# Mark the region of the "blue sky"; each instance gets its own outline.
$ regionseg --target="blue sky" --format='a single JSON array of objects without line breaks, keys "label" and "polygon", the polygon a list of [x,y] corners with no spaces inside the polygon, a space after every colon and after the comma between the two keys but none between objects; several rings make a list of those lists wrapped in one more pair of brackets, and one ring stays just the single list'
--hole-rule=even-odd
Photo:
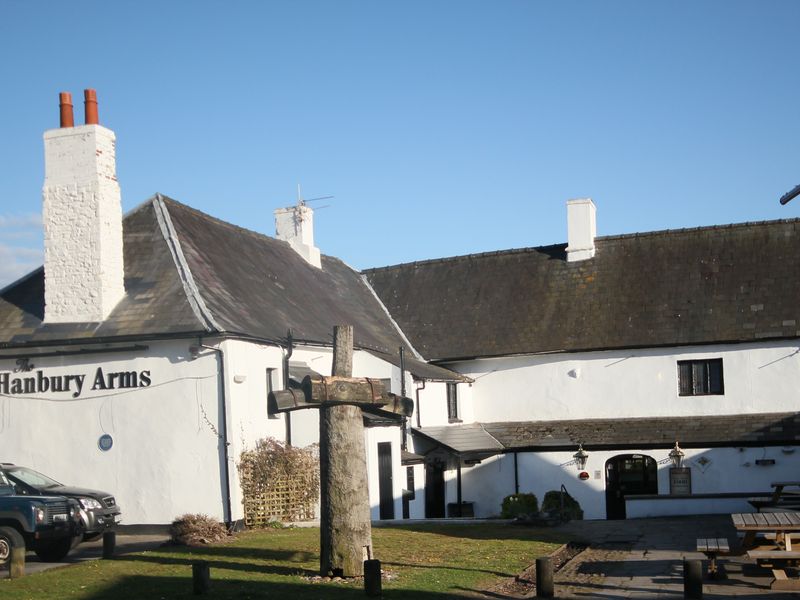
[{"label": "blue sky", "polygon": [[294,203],[298,182],[306,197],[335,195],[315,217],[317,246],[358,268],[566,241],[566,199],[592,196],[598,208],[598,234],[604,235],[799,216],[800,199],[781,208],[777,199],[800,181],[800,32],[800,1],[547,2],[523,1],[293,1],[51,2],[0,0],[0,286],[41,263],[42,131],[58,126],[58,91],[72,91],[80,123],[83,88],[97,88],[101,122],[117,133],[118,173],[126,212],[158,191],[229,222],[273,235],[273,209]]}]

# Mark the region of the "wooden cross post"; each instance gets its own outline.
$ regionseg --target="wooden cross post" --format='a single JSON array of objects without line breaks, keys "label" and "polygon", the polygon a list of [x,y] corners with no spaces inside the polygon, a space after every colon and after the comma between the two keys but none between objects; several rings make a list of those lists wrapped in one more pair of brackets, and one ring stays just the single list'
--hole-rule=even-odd
[{"label": "wooden cross post", "polygon": [[355,577],[364,575],[364,560],[372,558],[371,523],[362,406],[409,417],[413,411],[413,400],[387,393],[381,380],[352,377],[353,345],[353,326],[336,326],[334,330],[334,346],[332,376],[313,379],[306,376],[299,389],[287,389],[271,393],[269,400],[278,412],[313,408],[320,409],[320,494],[321,498],[320,571],[323,576]]},{"label": "wooden cross post", "polygon": [[[363,420],[362,410],[358,405],[322,403],[320,410],[320,462],[321,492],[320,571],[322,575],[336,575],[346,577],[363,576],[363,561],[371,557],[372,543]],[[353,326],[338,326],[334,328],[333,377],[351,377],[353,356]]]}]

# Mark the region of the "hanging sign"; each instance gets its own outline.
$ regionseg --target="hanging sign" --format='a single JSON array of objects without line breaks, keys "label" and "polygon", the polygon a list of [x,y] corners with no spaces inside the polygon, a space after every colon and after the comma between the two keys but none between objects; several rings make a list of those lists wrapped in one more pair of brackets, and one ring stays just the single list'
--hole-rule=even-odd
[{"label": "hanging sign", "polygon": [[672,468],[669,470],[670,474],[670,495],[691,495],[691,469],[687,467],[683,467],[681,468]]}]

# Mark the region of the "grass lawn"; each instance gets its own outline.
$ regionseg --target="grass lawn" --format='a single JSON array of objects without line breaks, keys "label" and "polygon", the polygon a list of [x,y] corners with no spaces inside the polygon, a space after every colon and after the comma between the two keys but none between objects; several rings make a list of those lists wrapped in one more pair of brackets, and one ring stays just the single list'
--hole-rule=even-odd
[{"label": "grass lawn", "polygon": [[[243,600],[249,598],[289,598],[294,599],[365,598],[362,582],[310,582],[319,569],[319,529],[274,529],[244,532],[225,544],[200,548],[170,546],[109,561],[90,561],[13,580],[0,580],[0,596],[3,600],[56,598],[61,599],[154,599],[192,598],[191,561],[208,560],[211,567],[211,598]],[[373,528],[374,553],[391,579],[383,582],[384,597],[433,599],[464,595],[487,587],[500,578],[516,575],[539,556],[549,553],[563,542],[552,531],[497,523],[469,525],[422,525]]]}]

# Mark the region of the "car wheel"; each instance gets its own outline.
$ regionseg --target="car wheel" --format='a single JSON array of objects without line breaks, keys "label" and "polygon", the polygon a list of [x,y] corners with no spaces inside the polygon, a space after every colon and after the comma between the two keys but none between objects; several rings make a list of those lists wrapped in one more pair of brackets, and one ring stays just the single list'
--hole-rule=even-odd
[{"label": "car wheel", "polygon": [[24,539],[18,531],[12,527],[2,526],[0,529],[0,566],[6,565],[10,560],[12,550],[16,548],[22,548],[24,553],[25,544]]},{"label": "car wheel", "polygon": [[36,554],[43,562],[57,562],[63,559],[69,552],[72,548],[73,539],[68,537],[46,545],[41,546],[35,549]]}]

